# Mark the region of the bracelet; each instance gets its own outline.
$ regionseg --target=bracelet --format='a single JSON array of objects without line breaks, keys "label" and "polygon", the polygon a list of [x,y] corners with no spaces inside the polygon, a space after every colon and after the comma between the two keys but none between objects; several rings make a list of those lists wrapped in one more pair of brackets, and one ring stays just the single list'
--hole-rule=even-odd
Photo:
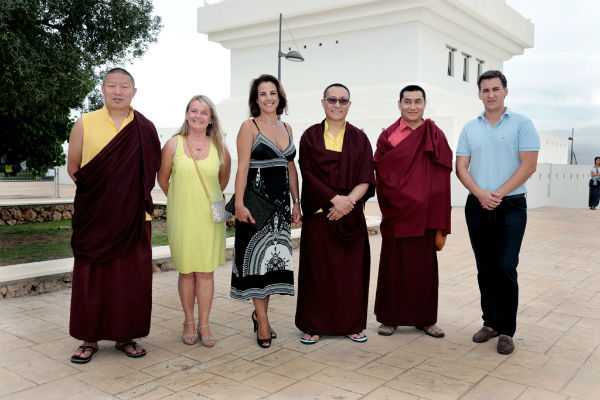
[{"label": "bracelet", "polygon": [[293,199],[292,199],[294,204],[299,203],[300,203],[300,199],[299,198],[295,198]]}]

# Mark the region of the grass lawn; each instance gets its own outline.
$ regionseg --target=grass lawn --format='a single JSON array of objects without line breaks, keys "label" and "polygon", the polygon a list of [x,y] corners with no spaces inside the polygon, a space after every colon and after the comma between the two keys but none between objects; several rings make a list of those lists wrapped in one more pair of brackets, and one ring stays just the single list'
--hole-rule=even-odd
[{"label": "grass lawn", "polygon": [[[70,244],[71,232],[71,220],[62,220],[59,221],[32,223],[11,226],[7,225],[0,226],[0,266],[10,265],[55,259],[72,257],[72,252]],[[152,221],[152,246],[168,245],[166,220]],[[232,236],[233,232],[227,230],[227,236]]]}]

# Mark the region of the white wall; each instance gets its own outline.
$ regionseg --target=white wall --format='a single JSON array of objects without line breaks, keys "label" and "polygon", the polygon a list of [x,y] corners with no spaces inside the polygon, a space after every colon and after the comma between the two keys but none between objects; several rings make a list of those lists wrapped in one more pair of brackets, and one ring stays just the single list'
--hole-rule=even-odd
[{"label": "white wall", "polygon": [[[539,163],[536,172],[530,177],[526,183],[527,193],[527,202],[529,208],[547,207],[570,208],[588,208],[589,183],[591,166]],[[466,199],[467,192],[453,173],[452,182],[452,206],[464,206]]]},{"label": "white wall", "polygon": [[550,135],[539,132],[541,145],[538,158],[538,162],[542,163],[561,164],[568,164],[569,148],[568,138],[559,137],[554,135]]},{"label": "white wall", "polygon": [[[591,166],[575,165],[567,165],[539,163],[535,172],[526,183],[528,193],[527,200],[529,208],[547,207],[570,208],[588,208],[589,184]],[[451,181],[452,206],[464,207],[468,193],[460,182],[453,171]],[[234,193],[234,183],[237,166],[237,159],[232,159],[232,171],[229,183],[224,192],[228,194]],[[59,167],[59,184],[74,184],[66,172],[66,166]],[[301,176],[299,176],[300,181],[301,185]],[[235,154],[235,150],[231,153]]]},{"label": "white wall", "polygon": [[587,208],[588,204],[589,189],[588,184],[590,177],[591,166],[556,165],[551,164],[548,172],[551,176],[550,181],[550,197],[547,205],[554,207],[577,208]]}]

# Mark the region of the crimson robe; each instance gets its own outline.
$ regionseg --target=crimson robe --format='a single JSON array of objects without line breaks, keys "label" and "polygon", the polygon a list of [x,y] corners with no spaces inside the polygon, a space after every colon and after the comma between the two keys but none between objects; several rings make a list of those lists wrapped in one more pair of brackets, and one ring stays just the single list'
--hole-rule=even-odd
[{"label": "crimson robe", "polygon": [[[297,307],[295,322],[299,330],[329,335],[337,335],[359,333],[366,327],[366,323],[370,269],[370,252],[367,229],[363,211],[366,200],[374,195],[374,182],[371,144],[363,131],[346,122],[342,152],[326,150],[324,140],[324,122],[312,126],[305,131],[300,142],[299,163],[303,181],[302,194],[303,223],[301,237]],[[349,214],[334,222],[327,219],[328,209],[333,206],[330,201],[335,195],[347,195],[360,183],[369,183],[368,189]],[[315,214],[320,208],[324,211]]]},{"label": "crimson robe", "polygon": [[134,111],[134,118],[88,163],[75,173],[77,187],[74,203],[72,246],[75,262],[73,273],[70,326],[70,334],[77,339],[93,342],[104,339],[122,342],[147,335],[150,329],[152,270],[151,236],[150,223],[145,220],[145,211],[152,215],[153,207],[151,193],[160,164],[160,142],[154,125],[139,112]]},{"label": "crimson robe", "polygon": [[392,326],[406,325],[415,326],[428,326],[437,322],[438,276],[437,258],[435,248],[435,230],[441,230],[443,234],[450,234],[450,174],[452,170],[452,152],[443,133],[429,118],[395,147],[389,142],[388,137],[400,124],[400,119],[380,134],[374,159],[377,187],[377,194],[382,216],[381,230],[382,244],[375,307],[375,313],[379,322]]}]

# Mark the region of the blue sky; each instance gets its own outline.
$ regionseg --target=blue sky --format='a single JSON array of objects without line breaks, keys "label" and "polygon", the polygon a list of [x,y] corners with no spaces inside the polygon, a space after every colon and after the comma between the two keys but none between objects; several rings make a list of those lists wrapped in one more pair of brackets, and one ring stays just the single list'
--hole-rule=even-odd
[{"label": "blue sky", "polygon": [[[509,94],[506,104],[514,110],[530,117],[540,132],[566,137],[570,136],[571,128],[575,128],[575,151],[579,164],[592,164],[594,155],[600,155],[600,58],[600,25],[596,20],[600,13],[600,3],[596,0],[507,0],[507,3],[535,25],[535,48],[525,50],[524,55],[515,57],[505,63],[504,71],[508,78]],[[185,104],[193,94],[202,93],[208,95],[216,103],[229,96],[229,52],[216,43],[209,42],[205,35],[196,33],[196,10],[202,0],[178,0],[175,8],[171,0],[154,0],[155,12],[163,17],[164,28],[159,37],[159,42],[153,45],[144,57],[128,67],[135,76],[138,89],[134,105],[152,119],[158,127],[172,127],[182,124]]]}]

